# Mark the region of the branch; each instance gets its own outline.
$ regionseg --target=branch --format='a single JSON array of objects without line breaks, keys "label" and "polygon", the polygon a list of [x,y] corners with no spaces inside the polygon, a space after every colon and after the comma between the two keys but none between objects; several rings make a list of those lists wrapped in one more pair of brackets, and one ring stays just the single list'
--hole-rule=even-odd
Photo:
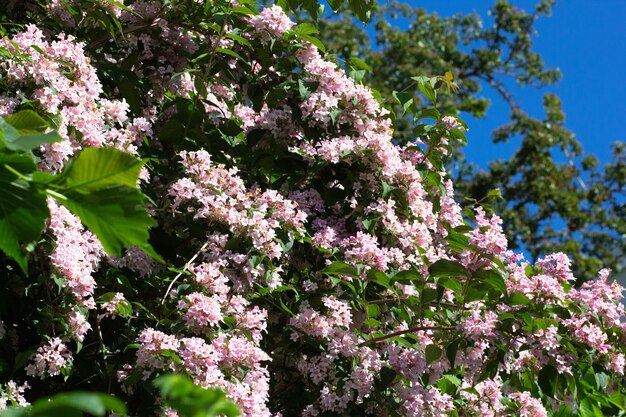
[{"label": "branch", "polygon": [[208,241],[203,244],[203,246],[194,255],[184,266],[182,270],[176,276],[172,281],[168,287],[166,292],[161,301],[161,305],[162,304],[164,303],[174,284],[180,277],[183,273],[183,271],[187,270],[189,267],[206,248],[207,247],[209,242]]}]

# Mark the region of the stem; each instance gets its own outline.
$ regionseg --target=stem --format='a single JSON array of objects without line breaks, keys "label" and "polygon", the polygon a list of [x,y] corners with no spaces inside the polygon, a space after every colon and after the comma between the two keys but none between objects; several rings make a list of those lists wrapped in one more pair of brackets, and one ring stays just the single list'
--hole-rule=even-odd
[{"label": "stem", "polygon": [[99,343],[99,348],[105,368],[107,377],[107,393],[110,394],[111,392],[111,386],[112,382],[107,360],[105,350],[102,334],[100,327],[100,318],[96,317],[96,322],[95,320],[96,328],[96,332],[98,337]]},{"label": "stem", "polygon": [[203,244],[203,245],[198,252],[196,252],[192,258],[185,264],[181,272],[179,272],[169,285],[166,292],[161,301],[161,305],[162,304],[164,303],[174,284],[182,275],[184,270],[185,272],[189,267],[206,248],[207,247],[209,242],[208,241]]}]

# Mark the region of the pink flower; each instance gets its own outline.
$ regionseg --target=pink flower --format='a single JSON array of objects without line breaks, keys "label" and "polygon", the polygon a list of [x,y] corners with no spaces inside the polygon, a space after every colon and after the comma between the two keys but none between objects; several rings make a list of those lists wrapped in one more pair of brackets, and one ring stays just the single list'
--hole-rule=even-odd
[{"label": "pink flower", "polygon": [[50,340],[48,344],[39,347],[33,359],[32,363],[25,367],[27,376],[39,376],[42,380],[47,376],[54,376],[59,375],[61,371],[70,367],[72,363],[72,357],[70,351],[62,340],[58,337]]},{"label": "pink flower", "polygon": [[199,292],[194,292],[178,302],[178,308],[185,312],[183,319],[191,331],[200,333],[204,333],[208,331],[210,327],[217,326],[224,317],[221,310],[222,304],[217,297],[209,297]]}]

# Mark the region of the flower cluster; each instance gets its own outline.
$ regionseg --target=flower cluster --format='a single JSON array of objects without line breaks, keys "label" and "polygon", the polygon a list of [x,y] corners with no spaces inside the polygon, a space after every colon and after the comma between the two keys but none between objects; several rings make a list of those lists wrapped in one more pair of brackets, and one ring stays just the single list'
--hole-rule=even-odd
[{"label": "flower cluster", "polygon": [[[122,257],[107,256],[96,236],[65,208],[49,198],[50,217],[44,242],[33,252],[41,262],[32,264],[39,278],[25,289],[10,280],[8,285],[38,317],[29,324],[16,313],[2,311],[0,334],[10,355],[37,348],[22,374],[34,386],[42,379],[73,375],[72,363],[85,363],[85,379],[115,367],[123,391],[143,410],[146,394],[139,383],[167,371],[190,375],[198,386],[222,388],[247,416],[394,415],[424,417],[464,414],[485,417],[566,415],[571,404],[579,407],[584,398],[596,398],[607,416],[619,406],[626,361],[623,289],[609,280],[607,271],[576,289],[566,254],[550,254],[532,264],[510,251],[498,216],[479,206],[464,211],[454,198],[454,187],[441,162],[447,153],[446,134],[463,134],[463,123],[449,115],[427,128],[422,142],[401,147],[394,142],[392,118],[370,89],[351,78],[301,31],[277,5],[259,11],[237,2],[180,2],[173,4],[147,0],[87,3],[107,12],[126,32],[109,40],[91,39],[98,26],[86,16],[83,1],[43,1],[55,22],[77,36],[52,36],[32,25],[0,43],[7,54],[0,55],[0,117],[28,106],[55,123],[63,140],[35,150],[44,169],[57,172],[83,147],[114,146],[147,159],[141,185],[157,223],[149,239],[164,260],[162,266],[136,247],[126,248]],[[8,403],[24,405],[24,386],[11,381],[0,392],[0,408]],[[12,336],[22,325],[33,332]],[[548,390],[545,375],[557,375]],[[99,300],[100,314],[90,314]],[[69,14],[67,4],[81,11]]]}]

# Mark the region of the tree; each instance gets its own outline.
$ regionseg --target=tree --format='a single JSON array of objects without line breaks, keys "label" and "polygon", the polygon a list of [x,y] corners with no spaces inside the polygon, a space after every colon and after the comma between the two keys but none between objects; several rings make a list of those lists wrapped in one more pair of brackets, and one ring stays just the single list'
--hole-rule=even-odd
[{"label": "tree", "polygon": [[[528,12],[507,0],[497,0],[490,10],[491,23],[484,22],[479,15],[440,16],[422,9],[395,2],[382,6],[372,14],[373,37],[345,10],[334,19],[321,21],[322,37],[328,49],[350,65],[350,59],[359,58],[367,64],[369,70],[364,75],[365,82],[380,91],[390,101],[394,90],[419,103],[423,97],[412,78],[417,75],[435,76],[447,74],[455,80],[458,87],[454,95],[445,97],[438,103],[438,110],[445,114],[467,113],[482,118],[488,113],[489,100],[482,96],[483,88],[494,89],[511,109],[511,122],[493,133],[494,144],[521,137],[520,149],[509,161],[493,161],[487,171],[478,171],[457,152],[448,164],[455,174],[456,190],[460,197],[483,202],[491,190],[499,188],[504,198],[490,201],[504,221],[504,229],[512,247],[525,250],[536,260],[552,251],[566,251],[573,259],[573,269],[578,277],[592,276],[603,265],[620,271],[626,252],[626,226],[623,220],[625,182],[623,175],[624,146],[619,142],[615,144],[613,160],[604,167],[591,155],[586,155],[574,134],[564,127],[565,118],[557,97],[550,94],[545,96],[546,119],[541,121],[529,118],[519,106],[507,85],[542,87],[556,82],[561,76],[558,70],[545,68],[540,55],[533,51],[532,38],[537,20],[551,13],[555,0],[541,0]],[[397,101],[394,107],[399,117],[396,136],[401,142],[412,142],[418,135],[408,118],[400,118],[404,111]],[[401,29],[389,22],[397,18],[410,21],[408,28]]]},{"label": "tree", "polygon": [[[6,161],[2,178],[25,182],[26,196],[47,195],[49,217],[39,240],[1,238],[19,248],[29,268],[18,268],[19,257],[3,249],[0,289],[0,405],[25,405],[26,400],[70,390],[98,390],[124,399],[130,415],[217,413],[214,400],[230,415],[235,410],[214,391],[203,391],[172,377],[156,382],[167,401],[160,403],[152,381],[167,372],[186,375],[202,388],[221,388],[246,416],[315,416],[372,415],[413,416],[616,415],[626,410],[624,331],[620,287],[608,280],[608,270],[576,289],[568,255],[557,252],[530,264],[508,249],[499,218],[478,204],[464,208],[455,201],[453,181],[445,169],[448,158],[465,141],[463,122],[441,111],[456,83],[447,76],[417,76],[412,80],[430,105],[396,91],[392,93],[423,142],[402,145],[393,135],[396,122],[382,95],[360,83],[359,60],[340,66],[326,57],[314,23],[294,24],[279,5],[263,8],[251,1],[126,1],[27,2],[5,13],[0,53],[2,134],[17,128],[16,116],[28,110],[49,123],[40,134],[55,130],[61,140],[45,143],[25,157],[37,168],[20,171]],[[138,193],[136,178],[154,223],[149,238],[121,239],[110,245],[103,230],[129,236],[136,213],[145,214],[143,198],[123,200],[127,193]],[[118,402],[96,394],[88,411],[121,410]],[[368,4],[351,0],[347,5],[364,20],[368,17]],[[72,201],[100,209],[94,224]],[[289,2],[284,7],[314,13],[318,4]],[[84,166],[95,173],[88,179],[72,172]],[[38,414],[48,401],[38,402],[24,412]],[[66,407],[72,396],[63,395],[51,402]],[[131,176],[114,163],[118,159],[127,160]],[[59,185],[59,196],[49,191],[56,180]],[[115,256],[115,248],[129,245],[121,256]],[[23,131],[11,140],[23,145]],[[96,176],[110,171],[109,183]],[[123,203],[110,208],[118,196]]]}]

